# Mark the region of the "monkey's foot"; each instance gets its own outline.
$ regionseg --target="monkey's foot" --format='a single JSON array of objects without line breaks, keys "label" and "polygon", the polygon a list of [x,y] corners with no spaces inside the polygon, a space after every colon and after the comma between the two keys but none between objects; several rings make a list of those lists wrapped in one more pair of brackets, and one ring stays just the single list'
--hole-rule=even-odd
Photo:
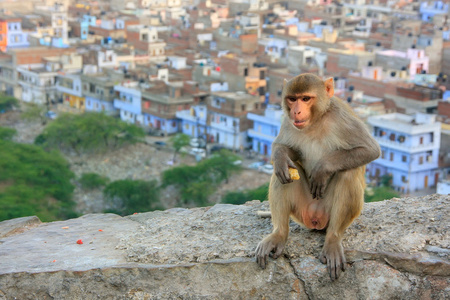
[{"label": "monkey's foot", "polygon": [[283,238],[275,234],[271,234],[262,240],[258,245],[255,251],[256,262],[264,269],[268,263],[268,259],[269,255],[276,259],[281,255],[283,251],[285,246],[286,238]]},{"label": "monkey's foot", "polygon": [[319,258],[322,263],[327,264],[328,272],[332,281],[336,280],[340,275],[341,271],[345,271],[346,265],[346,259],[344,254],[344,250],[340,241],[339,242],[329,243],[326,242],[320,255]]}]

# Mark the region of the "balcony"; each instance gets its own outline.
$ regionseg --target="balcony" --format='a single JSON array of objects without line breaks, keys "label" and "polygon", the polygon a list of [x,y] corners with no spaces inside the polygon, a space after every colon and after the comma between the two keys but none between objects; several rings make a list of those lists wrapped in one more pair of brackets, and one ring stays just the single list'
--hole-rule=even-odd
[{"label": "balcony", "polygon": [[200,118],[192,115],[190,111],[191,110],[184,110],[180,111],[177,111],[176,113],[176,117],[182,120],[188,121],[194,123],[201,125],[206,125],[206,120]]},{"label": "balcony", "polygon": [[439,147],[434,144],[434,143],[423,145],[410,146],[404,145],[398,142],[389,140],[384,138],[376,137],[373,138],[378,142],[380,146],[392,149],[409,153],[415,153],[434,150],[435,149]]},{"label": "balcony", "polygon": [[137,107],[132,104],[133,103],[123,101],[118,99],[114,99],[114,108],[125,111],[130,112],[136,114],[141,114],[141,110],[140,107]]},{"label": "balcony", "polygon": [[248,132],[248,136],[254,138],[260,139],[261,140],[269,142],[267,143],[271,143],[274,141],[275,137],[270,135],[264,134],[253,129],[249,129]]}]

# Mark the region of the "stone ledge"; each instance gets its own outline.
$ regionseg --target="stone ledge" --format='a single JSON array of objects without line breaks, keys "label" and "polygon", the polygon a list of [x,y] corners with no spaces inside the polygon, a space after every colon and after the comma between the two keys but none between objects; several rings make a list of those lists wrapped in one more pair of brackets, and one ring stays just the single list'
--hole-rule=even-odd
[{"label": "stone ledge", "polygon": [[[121,217],[113,214],[94,214],[60,222],[40,223],[34,217],[31,225],[23,220],[11,220],[0,223],[0,299],[42,299],[46,298],[65,299],[259,299],[391,299],[445,299],[450,293],[450,235],[450,196],[431,195],[420,198],[404,198],[366,204],[363,213],[346,232],[344,245],[349,266],[337,281],[331,282],[324,266],[316,259],[324,240],[324,233],[307,230],[293,223],[284,256],[271,262],[265,270],[259,269],[253,258],[255,246],[271,229],[270,219],[262,219],[255,212],[269,209],[266,202],[253,201],[240,206],[221,204],[206,208],[184,209],[180,208]],[[84,244],[76,244],[80,238]]]}]

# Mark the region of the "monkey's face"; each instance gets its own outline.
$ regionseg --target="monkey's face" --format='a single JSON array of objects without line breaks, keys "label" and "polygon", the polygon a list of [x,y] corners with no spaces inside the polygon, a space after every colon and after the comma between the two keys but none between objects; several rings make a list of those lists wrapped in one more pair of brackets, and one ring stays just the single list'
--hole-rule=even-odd
[{"label": "monkey's face", "polygon": [[304,93],[292,95],[287,95],[285,98],[285,102],[288,108],[290,116],[291,122],[292,120],[294,126],[299,129],[303,129],[309,126],[311,122],[312,113],[311,109],[317,97],[316,93],[308,92],[309,93]]}]

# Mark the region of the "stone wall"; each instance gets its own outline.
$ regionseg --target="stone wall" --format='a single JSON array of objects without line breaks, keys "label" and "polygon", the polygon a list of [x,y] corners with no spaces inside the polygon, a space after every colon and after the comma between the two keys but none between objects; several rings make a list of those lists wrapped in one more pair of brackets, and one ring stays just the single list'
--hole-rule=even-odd
[{"label": "stone wall", "polygon": [[41,223],[36,216],[0,222],[0,299],[447,299],[450,294],[450,204],[450,197],[436,194],[420,198],[405,198],[365,204],[363,213],[346,232],[344,245],[349,266],[337,281],[331,282],[325,267],[317,258],[324,241],[324,233],[305,229],[293,223],[284,256],[270,262],[265,271],[259,268],[253,258],[255,248],[259,241],[271,231],[270,219],[260,218],[256,211],[268,209],[267,202],[252,201],[240,206],[221,204],[205,208],[184,209],[180,208],[121,217],[113,214],[94,214],[59,222]]}]

